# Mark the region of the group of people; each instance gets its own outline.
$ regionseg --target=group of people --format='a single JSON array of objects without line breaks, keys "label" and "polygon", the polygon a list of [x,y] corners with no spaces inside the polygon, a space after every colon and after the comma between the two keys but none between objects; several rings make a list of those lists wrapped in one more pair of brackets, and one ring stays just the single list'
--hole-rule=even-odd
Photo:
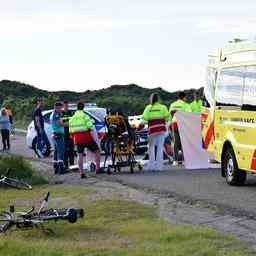
[{"label": "group of people", "polygon": [[[174,160],[173,164],[176,165],[182,163],[182,146],[179,133],[178,124],[175,115],[176,111],[189,112],[196,112],[200,113],[202,109],[202,100],[200,99],[198,94],[194,94],[194,99],[191,104],[187,102],[187,97],[185,92],[180,92],[177,100],[170,105],[169,109],[164,105],[160,103],[160,99],[158,94],[154,93],[152,94],[150,99],[150,103],[145,109],[142,115],[142,119],[144,124],[148,124],[149,139],[148,148],[148,155],[149,161],[145,164],[144,169],[147,170],[159,170],[163,169],[163,165],[164,161],[163,157],[164,155],[164,145],[169,144],[173,140],[173,156]],[[168,128],[168,123],[170,125]]]},{"label": "group of people", "polygon": [[[70,111],[68,101],[56,102],[54,105],[54,110],[51,115],[50,118],[54,147],[54,158],[53,167],[56,174],[64,174],[68,170],[69,166],[74,164],[75,153],[74,152],[74,146],[76,145],[78,156],[78,165],[80,172],[81,178],[85,178],[84,166],[84,152],[87,148],[95,157],[96,173],[104,171],[100,167],[100,142],[93,122],[89,116],[84,112],[84,103],[78,102],[76,111]],[[155,93],[151,95],[150,104],[145,109],[142,115],[143,123],[148,125],[148,155],[149,160],[144,167],[145,170],[161,170],[163,167],[164,145],[169,144],[173,141],[173,156],[174,160],[173,164],[179,164],[182,160],[182,148],[177,121],[175,115],[176,111],[191,112],[201,112],[202,106],[202,102],[195,93],[193,102],[188,104],[185,92],[180,92],[177,100],[170,105],[169,109],[164,105],[160,101],[159,95]],[[37,145],[39,157],[43,157],[40,152],[42,152],[44,146],[51,148],[44,126],[44,121],[42,113],[43,99],[39,98],[37,101],[37,106],[33,115],[34,124],[37,134]]]},{"label": "group of people", "polygon": [[0,127],[2,142],[2,151],[5,152],[9,152],[10,148],[10,137],[11,131],[13,127],[13,117],[12,112],[9,106],[7,106],[1,109],[0,118]]},{"label": "group of people", "polygon": [[[51,115],[50,118],[54,147],[54,159],[53,166],[55,174],[62,174],[66,173],[70,165],[73,165],[75,156],[74,151],[74,144],[77,148],[78,158],[78,165],[80,172],[81,178],[86,178],[84,171],[84,153],[85,149],[90,150],[95,155],[96,173],[101,172],[100,163],[100,144],[94,124],[90,117],[84,112],[84,103],[80,102],[77,103],[77,109],[75,113],[69,110],[69,104],[67,100],[63,102],[56,102],[54,105],[54,110]],[[50,143],[44,128],[44,121],[42,113],[43,103],[43,99],[39,98],[37,101],[37,106],[33,114],[34,125],[37,133],[37,145],[39,157],[43,157],[41,154],[43,146],[50,147]]]}]

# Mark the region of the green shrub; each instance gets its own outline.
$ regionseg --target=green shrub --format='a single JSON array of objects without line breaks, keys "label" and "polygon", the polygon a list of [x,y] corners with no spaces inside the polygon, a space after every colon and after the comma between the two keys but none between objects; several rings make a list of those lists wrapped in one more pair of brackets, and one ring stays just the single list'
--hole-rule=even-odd
[{"label": "green shrub", "polygon": [[8,171],[8,177],[15,178],[31,183],[32,185],[36,185],[43,184],[47,183],[46,179],[34,170],[30,162],[21,157],[17,156],[13,156],[12,155],[8,156],[0,156],[0,175],[6,175]]}]

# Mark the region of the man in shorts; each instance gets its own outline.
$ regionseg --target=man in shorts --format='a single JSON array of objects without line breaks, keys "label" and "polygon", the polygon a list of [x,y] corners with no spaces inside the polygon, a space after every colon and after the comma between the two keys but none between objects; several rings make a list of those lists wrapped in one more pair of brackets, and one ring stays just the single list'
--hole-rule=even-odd
[{"label": "man in shorts", "polygon": [[84,151],[85,149],[89,150],[94,153],[95,157],[96,169],[96,174],[100,169],[100,148],[98,140],[96,142],[95,137],[97,136],[93,122],[89,116],[84,112],[84,103],[80,102],[77,105],[77,110],[73,116],[69,119],[69,131],[72,137],[74,143],[77,147],[78,157],[78,164],[80,172],[81,178],[86,178],[86,176],[83,169],[84,159]]}]

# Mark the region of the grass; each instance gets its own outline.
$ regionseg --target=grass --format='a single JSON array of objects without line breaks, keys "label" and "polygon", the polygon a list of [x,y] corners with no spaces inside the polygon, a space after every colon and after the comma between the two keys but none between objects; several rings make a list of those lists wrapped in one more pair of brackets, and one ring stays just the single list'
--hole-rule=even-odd
[{"label": "grass", "polygon": [[156,209],[152,207],[117,199],[113,200],[92,200],[90,195],[93,191],[87,188],[66,186],[43,186],[30,192],[7,189],[0,192],[0,209],[5,210],[7,205],[14,204],[19,208],[28,207],[39,201],[46,192],[50,189],[51,194],[49,207],[83,207],[86,211],[86,215],[83,220],[79,220],[76,224],[72,224],[60,222],[54,223],[48,223],[47,226],[55,230],[55,236],[47,236],[39,230],[16,231],[0,236],[0,255],[17,256],[28,256],[32,255],[43,256],[58,256],[62,255],[77,256],[84,256],[82,255],[95,256],[99,255],[106,256],[126,256],[130,255],[137,256],[165,256],[169,255],[176,256],[239,256],[254,255],[247,249],[248,245],[225,235],[222,235],[209,229],[195,226],[185,225],[174,225],[161,220],[157,217]]},{"label": "grass", "polygon": [[15,178],[25,181],[32,185],[36,185],[45,184],[47,183],[46,179],[39,174],[36,170],[34,170],[30,162],[19,156],[7,155],[0,155],[0,175],[6,175],[8,170],[10,172],[9,173],[8,177]]},{"label": "grass", "polygon": [[29,123],[30,125],[31,120],[15,120],[15,124],[14,122],[15,128],[26,130],[27,130]]}]

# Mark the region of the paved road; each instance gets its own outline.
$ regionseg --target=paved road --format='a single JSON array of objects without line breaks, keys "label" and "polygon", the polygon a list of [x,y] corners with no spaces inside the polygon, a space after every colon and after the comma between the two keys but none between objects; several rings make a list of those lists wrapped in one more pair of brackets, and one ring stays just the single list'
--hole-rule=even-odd
[{"label": "paved road", "polygon": [[[233,208],[235,213],[239,215],[246,214],[246,215],[251,214],[256,217],[256,176],[249,175],[247,184],[242,187],[234,187],[228,186],[220,175],[220,170],[195,170],[193,171],[180,168],[171,168],[170,170],[162,172],[148,173],[138,173],[133,175],[127,174],[112,175],[111,179],[116,179],[124,183],[136,186],[159,190],[161,191],[168,192],[183,199],[188,199],[204,201],[213,205],[218,205],[220,209]],[[27,157],[34,157],[32,151],[25,146],[25,138],[21,136],[16,136],[12,142],[12,149],[13,153]],[[51,161],[51,159],[47,159],[44,161]]]}]

